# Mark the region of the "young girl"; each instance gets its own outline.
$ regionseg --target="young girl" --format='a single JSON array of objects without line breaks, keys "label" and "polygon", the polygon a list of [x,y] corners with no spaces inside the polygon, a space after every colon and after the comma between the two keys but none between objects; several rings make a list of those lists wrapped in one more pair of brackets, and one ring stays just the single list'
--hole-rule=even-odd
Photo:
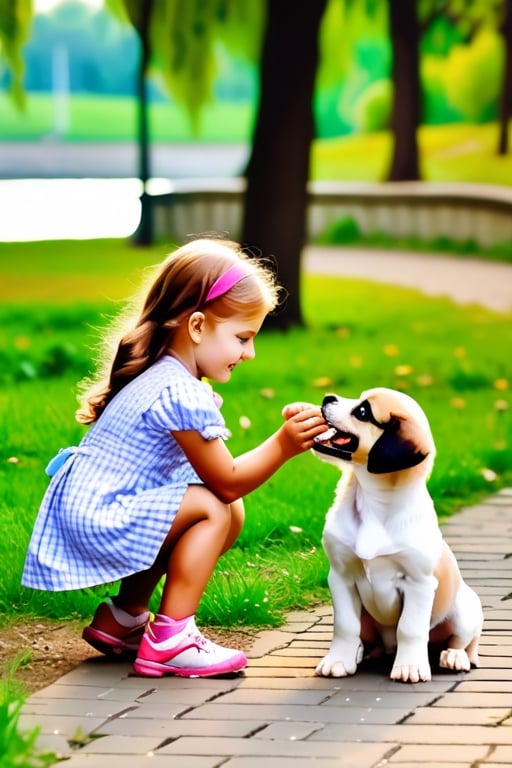
[{"label": "young girl", "polygon": [[[267,314],[278,306],[279,290],[270,271],[233,242],[204,238],[186,243],[164,261],[148,291],[138,318],[120,339],[100,381],[87,392],[77,420],[92,425],[78,446],[62,450],[46,469],[53,476],[42,503],[30,543],[22,581],[25,586],[53,591],[78,589],[121,580],[118,595],[101,603],[82,636],[101,653],[137,652],[133,669],[142,676],[208,676],[241,670],[248,661],[242,652],[217,645],[203,637],[195,625],[194,614],[218,558],[232,546],[243,526],[243,497],[266,481],[285,461],[312,447],[314,437],[326,429],[319,408],[297,403],[283,408],[284,422],[263,444],[234,459],[225,445],[226,429],[217,398],[203,378],[226,383],[237,364],[255,357],[254,340]],[[149,599],[162,577],[166,576],[158,614],[153,618],[148,612]]]}]

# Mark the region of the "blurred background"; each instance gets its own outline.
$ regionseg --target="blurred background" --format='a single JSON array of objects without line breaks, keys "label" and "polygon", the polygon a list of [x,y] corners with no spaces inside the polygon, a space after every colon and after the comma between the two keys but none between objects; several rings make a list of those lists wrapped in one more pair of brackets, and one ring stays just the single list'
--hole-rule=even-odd
[{"label": "blurred background", "polygon": [[[144,44],[144,22],[123,0],[13,0],[9,5],[17,12],[18,27],[4,19],[0,104],[1,240],[97,236],[124,236],[133,233],[139,223],[140,176],[150,176],[153,192],[170,188],[157,180],[220,179],[244,176],[249,159],[261,95],[262,72],[273,34],[280,37],[285,56],[296,61],[307,36],[318,40],[318,60],[311,63],[314,85],[304,82],[303,91],[310,89],[315,128],[309,161],[309,178],[319,181],[378,182],[390,179],[509,185],[512,171],[508,153],[510,2],[487,0],[466,2],[446,1],[329,0],[311,3],[295,22],[289,12],[294,3],[269,3],[283,8],[270,13],[264,0],[200,3],[146,2],[157,21],[148,20],[149,59],[146,63],[147,137],[151,149],[145,173],[140,167],[140,70]],[[280,72],[274,71],[275,87],[286,102]],[[289,144],[302,127],[288,122]],[[70,179],[89,179],[78,185]]]},{"label": "blurred background", "polygon": [[394,237],[419,235],[437,237],[448,251],[455,240],[467,247],[499,247],[509,253],[512,167],[508,131],[512,97],[512,0],[312,0],[298,5],[291,0],[150,0],[10,0],[0,21],[0,241],[131,236],[141,245],[156,239],[181,240],[191,232],[221,230],[279,256],[284,281],[292,290],[297,284],[301,249],[306,239],[341,244],[379,233]]}]

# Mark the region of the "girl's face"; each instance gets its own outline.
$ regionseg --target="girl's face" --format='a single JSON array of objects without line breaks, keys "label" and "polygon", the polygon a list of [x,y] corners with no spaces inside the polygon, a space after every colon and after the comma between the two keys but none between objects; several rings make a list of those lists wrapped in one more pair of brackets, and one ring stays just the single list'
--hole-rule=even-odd
[{"label": "girl's face", "polygon": [[202,330],[200,339],[195,350],[195,358],[199,377],[206,377],[221,383],[228,381],[235,366],[245,360],[253,359],[255,355],[254,340],[265,318],[265,312],[250,316],[236,315],[224,321],[220,321],[206,318]]}]

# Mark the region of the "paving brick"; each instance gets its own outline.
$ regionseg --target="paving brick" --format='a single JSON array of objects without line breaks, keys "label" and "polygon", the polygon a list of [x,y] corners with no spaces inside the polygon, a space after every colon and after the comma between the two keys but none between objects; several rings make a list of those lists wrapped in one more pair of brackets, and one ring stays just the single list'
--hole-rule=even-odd
[{"label": "paving brick", "polygon": [[234,738],[241,738],[248,737],[256,730],[263,726],[260,722],[245,720],[187,720],[183,718],[176,720],[155,715],[151,717],[137,718],[118,718],[101,723],[93,732],[94,734],[148,737],[154,738],[157,743],[170,738],[174,739],[186,736],[214,736]]},{"label": "paving brick", "polygon": [[[298,756],[291,757],[277,756],[279,757],[265,756],[264,761],[265,768],[314,768],[360,768],[367,768],[378,765],[381,758],[378,748],[373,745],[356,744],[347,749],[347,745],[344,745],[344,751],[334,758],[323,758],[316,759],[308,757],[302,758]],[[263,759],[259,756],[243,756],[232,758],[222,764],[222,768],[261,768]]]},{"label": "paving brick", "polygon": [[497,626],[491,630],[490,628],[484,627],[484,631],[480,638],[480,645],[497,646],[504,647],[512,644],[511,626],[502,620],[497,620],[496,622]]},{"label": "paving brick", "polygon": [[489,756],[491,762],[499,764],[504,764],[508,766],[512,765],[512,746],[496,746],[496,747]]},{"label": "paving brick", "polygon": [[262,657],[281,646],[285,646],[296,638],[295,632],[290,631],[286,632],[281,630],[273,630],[258,634],[252,644],[251,648],[247,654],[248,658],[251,659]]},{"label": "paving brick", "polygon": [[295,644],[289,646],[274,653],[272,656],[302,658],[308,658],[314,660],[311,662],[313,669],[320,658],[327,653],[330,645],[330,639],[329,641],[314,643],[303,643],[299,645]]},{"label": "paving brick", "polygon": [[153,736],[136,736],[135,735],[116,735],[100,737],[83,746],[80,750],[81,754],[98,755],[96,754],[127,755],[148,755],[153,754],[159,743]]},{"label": "paving brick", "polygon": [[430,691],[422,688],[395,684],[395,690],[378,692],[366,691],[340,692],[335,694],[325,702],[325,708],[333,707],[340,708],[363,706],[377,708],[412,708],[420,706],[427,706],[437,700],[438,696]]},{"label": "paving brick", "polygon": [[419,768],[423,768],[426,764],[431,763],[438,768],[443,768],[445,763],[461,763],[468,768],[485,758],[489,751],[488,747],[484,745],[473,745],[467,746],[458,744],[452,746],[427,743],[416,745],[406,745],[389,757],[389,765],[404,763],[416,764]]},{"label": "paving brick", "polygon": [[475,706],[486,707],[503,707],[512,706],[512,698],[510,694],[502,693],[480,693],[476,694],[470,693],[459,693],[455,691],[435,702],[434,706],[441,707],[447,706],[452,707],[458,707],[462,709]]},{"label": "paving brick", "polygon": [[280,721],[271,724],[254,734],[254,738],[273,740],[288,740],[293,741],[306,739],[318,729],[323,727],[322,724],[307,722],[300,722],[295,720],[293,721]]},{"label": "paving brick", "polygon": [[[52,752],[58,755],[65,755],[69,750],[69,745],[65,736],[58,733],[42,733],[37,740],[37,747],[40,752]],[[15,765],[15,763],[11,763],[11,765]],[[23,762],[19,764],[23,766]]]},{"label": "paving brick", "polygon": [[312,665],[310,660],[307,668],[295,666],[280,666],[276,660],[270,661],[271,657],[266,657],[270,662],[266,665],[262,665],[257,668],[251,666],[245,670],[246,677],[271,678],[283,678],[290,677],[297,678],[299,677],[310,678],[314,671],[314,665]]},{"label": "paving brick", "polygon": [[[458,763],[450,762],[426,762],[420,761],[410,762],[408,759],[405,763],[400,761],[400,752],[398,752],[393,760],[393,765],[401,766],[399,768],[474,768],[473,764],[468,762],[456,762]],[[383,768],[385,763],[383,763],[379,768]]]},{"label": "paving brick", "polygon": [[507,680],[495,681],[494,680],[486,681],[477,681],[473,680],[460,683],[457,687],[457,693],[512,693],[512,679]]},{"label": "paving brick", "polygon": [[236,691],[226,694],[219,700],[222,704],[237,704],[264,705],[283,704],[290,705],[294,704],[305,705],[315,705],[323,703],[332,694],[328,691],[319,689],[315,690],[298,690],[284,691],[281,689],[266,689],[268,690],[241,688]]},{"label": "paving brick", "polygon": [[184,719],[217,720],[241,719],[257,721],[268,724],[274,721],[294,721],[343,724],[347,723],[352,724],[361,722],[364,717],[368,722],[395,723],[407,715],[412,708],[406,704],[401,707],[386,707],[358,706],[352,705],[344,707],[315,706],[311,705],[267,704],[226,705],[220,704],[209,704],[196,708],[185,715]]},{"label": "paving brick", "polygon": [[466,725],[451,725],[439,724],[434,728],[429,724],[425,725],[403,724],[353,724],[350,728],[342,727],[346,724],[342,720],[341,723],[327,723],[324,728],[313,733],[309,741],[345,741],[350,739],[366,742],[398,743],[402,745],[427,745],[431,744],[451,746],[456,745],[489,745],[493,744],[512,745],[512,729],[506,727],[492,728],[484,726]]},{"label": "paving brick", "polygon": [[106,718],[133,707],[138,707],[132,700],[125,702],[117,701],[113,702],[94,699],[81,699],[77,697],[71,700],[57,699],[46,700],[41,698],[37,700],[37,704],[33,704],[30,698],[23,710],[24,713],[45,714],[43,715],[77,716],[87,718]]},{"label": "paving brick", "polygon": [[22,714],[19,720],[19,727],[20,731],[29,731],[35,728],[39,728],[42,734],[62,737],[66,740],[73,737],[77,732],[87,733],[91,732],[105,722],[105,717],[93,718],[79,715],[73,716],[30,714]]},{"label": "paving brick", "polygon": [[416,708],[411,714],[407,722],[413,724],[436,725],[447,725],[451,724],[458,725],[462,723],[466,725],[494,725],[503,721],[510,713],[510,709],[505,707],[501,708],[485,708],[474,706],[475,707],[462,709],[455,707],[424,707]]},{"label": "paving brick", "polygon": [[[169,756],[151,753],[146,755],[137,755],[133,756],[127,755],[117,756],[113,755],[85,754],[74,753],[64,764],[68,768],[156,768],[169,768]],[[220,756],[180,756],[179,768],[218,768]]]},{"label": "paving brick", "polygon": [[510,665],[503,665],[500,667],[472,669],[471,675],[471,679],[475,681],[478,680],[510,680],[512,674]]},{"label": "paving brick", "polygon": [[[349,742],[340,749],[340,745],[336,742],[286,741],[277,740],[269,741],[262,739],[222,739],[216,738],[194,739],[183,738],[175,741],[162,748],[160,753],[169,755],[204,754],[210,754],[244,756],[250,755],[262,758],[272,757],[277,758],[306,758],[318,760],[325,758],[337,758],[343,756],[346,760],[348,751],[370,759],[374,761],[379,759],[383,752],[382,745],[360,744],[356,742]],[[366,766],[374,764],[370,762]]]}]

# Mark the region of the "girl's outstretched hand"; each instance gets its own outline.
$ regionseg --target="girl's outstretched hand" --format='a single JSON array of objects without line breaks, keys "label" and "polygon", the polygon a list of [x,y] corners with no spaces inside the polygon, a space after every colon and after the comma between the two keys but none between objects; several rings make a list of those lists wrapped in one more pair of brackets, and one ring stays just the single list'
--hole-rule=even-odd
[{"label": "girl's outstretched hand", "polygon": [[296,402],[285,406],[282,411],[282,416],[286,419],[285,423],[280,430],[281,436],[286,445],[285,450],[290,451],[290,455],[294,455],[312,448],[315,437],[328,429],[328,427],[323,418],[320,407],[308,403]]},{"label": "girl's outstretched hand", "polygon": [[302,402],[298,401],[285,405],[282,410],[281,414],[284,419],[288,419],[293,416],[304,410],[309,409],[316,408],[319,414],[321,415],[320,407],[314,404],[306,402]]}]

